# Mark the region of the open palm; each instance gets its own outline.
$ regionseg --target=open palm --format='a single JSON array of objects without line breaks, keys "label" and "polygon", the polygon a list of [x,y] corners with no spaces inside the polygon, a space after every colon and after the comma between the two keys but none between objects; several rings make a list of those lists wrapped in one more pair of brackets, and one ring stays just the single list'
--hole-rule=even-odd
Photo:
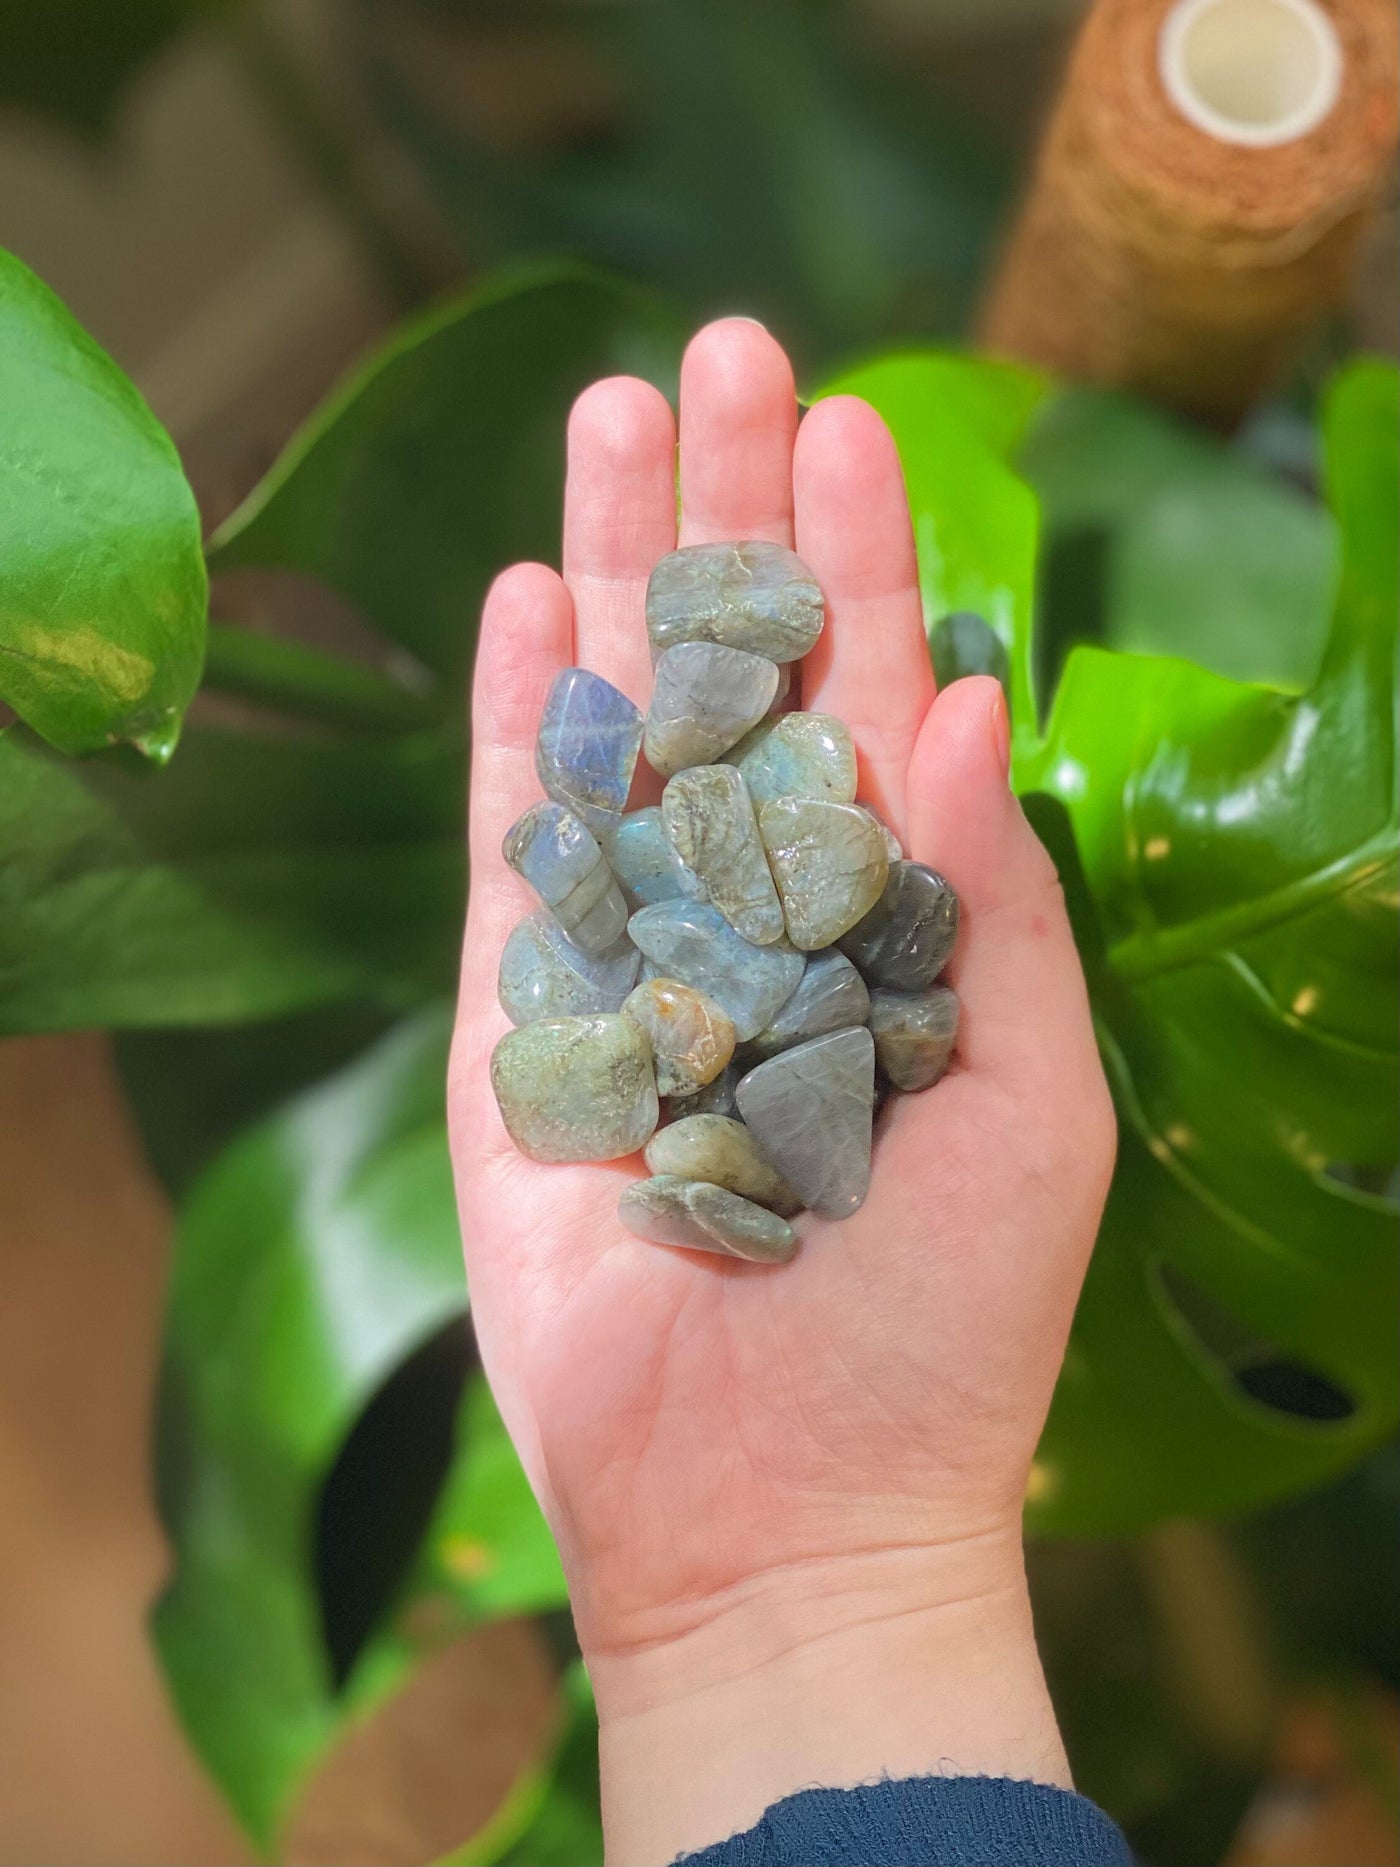
[{"label": "open palm", "polygon": [[583,1645],[620,1650],[671,1636],[758,1574],[869,1548],[1014,1535],[1035,1443],[1045,1414],[1111,1169],[1113,1122],[1056,874],[1007,787],[1005,710],[995,682],[965,679],[935,698],[899,460],[879,416],[855,398],[830,398],[799,419],[790,367],[778,344],[748,320],[723,320],[693,339],[681,374],[679,543],[764,538],[795,546],[824,589],[828,626],[801,669],[801,705],[844,718],[860,755],[860,795],[894,828],[908,852],[946,873],[962,898],[962,929],[948,976],[963,1000],[959,1049],[949,1076],[932,1093],[892,1099],[878,1125],[870,1198],[850,1222],[796,1221],[803,1246],[790,1265],[768,1268],[639,1242],[616,1221],[617,1197],[642,1163],[541,1167],[515,1152],[487,1080],[489,1053],[508,1026],[494,991],[500,951],[512,924],[535,905],[499,853],[505,827],[539,794],[532,749],[545,696],[558,669],[574,663],[599,672],[645,709],[652,680],[642,606],[649,570],[677,544],[674,418],[660,393],[633,378],[598,382],[577,401],[570,423],[562,572],[521,564],[499,578],[485,606],[475,683],[470,905],[450,1094],[452,1142],[475,1322],[486,1371],[565,1558]]}]

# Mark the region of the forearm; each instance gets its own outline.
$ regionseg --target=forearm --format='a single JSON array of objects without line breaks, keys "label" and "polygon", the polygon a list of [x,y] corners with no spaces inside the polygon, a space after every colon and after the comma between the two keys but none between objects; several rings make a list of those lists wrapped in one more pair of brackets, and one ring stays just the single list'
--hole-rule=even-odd
[{"label": "forearm", "polygon": [[843,1787],[889,1775],[986,1774],[1069,1787],[1068,1768],[1036,1650],[1018,1543],[983,1539],[951,1549],[894,1551],[794,1567],[748,1585],[692,1632],[638,1651],[588,1654],[600,1710],[603,1807],[609,1867],[654,1867],[751,1826],[771,1803],[807,1785]]}]

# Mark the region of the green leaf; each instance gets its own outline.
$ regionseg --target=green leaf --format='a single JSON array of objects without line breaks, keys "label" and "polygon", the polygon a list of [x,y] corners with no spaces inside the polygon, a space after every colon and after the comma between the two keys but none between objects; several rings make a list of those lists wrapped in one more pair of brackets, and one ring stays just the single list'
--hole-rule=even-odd
[{"label": "green leaf", "polygon": [[104,758],[77,765],[54,758],[19,728],[0,736],[0,1031],[225,1023],[267,1017],[356,997],[400,1008],[449,988],[455,974],[464,878],[461,752],[454,740],[416,736],[383,741],[312,741],[208,731],[191,733],[170,770],[129,769]]},{"label": "green leaf", "polygon": [[499,280],[407,324],[310,419],[256,490],[214,537],[210,561],[214,572],[257,564],[315,573],[357,605],[367,619],[449,683],[459,683],[470,656],[480,605],[490,579],[505,564],[524,557],[557,561],[566,415],[573,398],[595,377],[627,369],[669,384],[678,347],[668,322],[645,294],[580,268],[538,267]]},{"label": "green leaf", "polygon": [[88,753],[127,740],[159,763],[174,749],[185,709],[198,683],[204,648],[207,591],[196,506],[173,445],[130,382],[75,321],[52,292],[13,255],[0,251],[0,535],[0,697],[50,743],[68,753]]},{"label": "green leaf", "polygon": [[[403,1681],[416,1658],[473,1622],[560,1605],[565,1593],[552,1543],[479,1373],[466,1384],[450,1465],[417,1560],[340,1682],[329,1647],[314,1553],[318,1508],[352,1431],[386,1381],[444,1328],[459,1324],[467,1304],[445,1131],[444,1091],[450,1012],[437,1006],[397,1029],[339,1076],[303,1095],[236,1141],[195,1187],[181,1215],[166,1335],[160,1423],[161,1503],[176,1567],[153,1623],[161,1659],[185,1728],[249,1832],[269,1848],[301,1784],[350,1716],[361,1716]],[[373,1542],[377,1527],[361,1515],[356,1536]]]},{"label": "green leaf", "polygon": [[[1069,655],[1041,732],[1031,609],[1036,502],[1008,465],[1036,399],[986,364],[935,355],[889,358],[831,385],[868,395],[893,426],[913,504],[927,615],[968,608],[985,614],[1010,651],[1015,781],[1057,856],[1070,898],[1120,1120],[1119,1166],[1028,1500],[1031,1524],[1056,1531],[1119,1531],[1171,1514],[1242,1510],[1311,1485],[1356,1460],[1396,1419],[1394,1203],[1365,1190],[1395,1166],[1397,967],[1394,687],[1395,631],[1396,377],[1386,365],[1358,365],[1338,382],[1328,413],[1328,483],[1343,550],[1335,609],[1317,677],[1303,692],[1239,683],[1185,661],[1079,645]],[[1301,639],[1273,661],[1294,673],[1318,659],[1306,636],[1327,556],[1323,523],[1309,518],[1278,552],[1308,587],[1282,606]],[[1183,593],[1215,575],[1227,591],[1253,587],[1263,549],[1259,522],[1196,528],[1210,564],[1176,582]],[[1103,640],[1119,641],[1146,624],[1170,640],[1170,604],[1141,576],[1109,581]],[[1292,523],[1293,495],[1240,482],[1233,460],[1204,475],[1215,497]],[[1239,632],[1230,654],[1260,653],[1257,616]],[[1119,424],[1128,479],[1142,424]]]},{"label": "green leaf", "polygon": [[1040,405],[1015,462],[1039,498],[1043,529],[1036,631],[1039,686],[1048,691],[1075,641],[1093,640],[1115,649],[1180,656],[1227,676],[1300,691],[1314,679],[1325,643],[1336,575],[1336,530],[1328,513],[1310,498],[1217,440],[1154,408],[1107,391],[1069,387]]}]

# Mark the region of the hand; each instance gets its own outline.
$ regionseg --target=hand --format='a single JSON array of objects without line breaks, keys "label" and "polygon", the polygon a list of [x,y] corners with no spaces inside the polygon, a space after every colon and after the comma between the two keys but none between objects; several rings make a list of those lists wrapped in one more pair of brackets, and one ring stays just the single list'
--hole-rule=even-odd
[{"label": "hand", "polygon": [[515,1152],[493,1103],[487,1058],[507,1025],[494,991],[505,936],[534,903],[499,853],[505,827],[539,794],[532,749],[546,692],[561,666],[593,668],[645,708],[651,684],[642,602],[649,570],[676,542],[673,415],[659,392],[632,378],[598,382],[578,399],[569,424],[562,574],[521,564],[499,577],[485,606],[475,680],[470,905],[450,1094],[452,1144],[476,1329],[486,1372],[560,1547],[599,1704],[610,1861],[656,1861],[725,1837],[798,1785],[949,1768],[1068,1781],[1033,1647],[1021,1559],[1021,1504],[1111,1171],[1114,1123],[1055,871],[1007,786],[1007,714],[996,682],[967,678],[935,698],[901,471],[891,438],[871,407],[849,396],[818,402],[800,423],[788,359],[762,327],[737,318],[710,325],[688,347],[680,397],[681,543],[763,537],[795,546],[825,590],[828,624],[801,671],[801,704],[846,720],[860,756],[861,793],[914,856],[946,872],[962,899],[962,930],[948,976],[963,1000],[958,1056],[939,1087],[886,1105],[867,1204],[841,1225],[799,1218],[800,1254],[779,1270],[653,1246],[624,1233],[614,1209],[641,1161],[541,1167]]}]

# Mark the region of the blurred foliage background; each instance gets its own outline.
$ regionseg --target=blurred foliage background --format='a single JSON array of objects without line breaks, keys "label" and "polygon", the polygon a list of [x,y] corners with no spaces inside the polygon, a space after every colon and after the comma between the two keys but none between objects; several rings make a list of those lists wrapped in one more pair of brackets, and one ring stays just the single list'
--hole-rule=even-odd
[{"label": "blurred foliage background", "polygon": [[[1153,1863],[1393,1860],[1400,1476],[1394,1424],[1394,374],[1354,353],[1390,349],[1392,221],[1383,219],[1350,301],[1234,438],[1201,434],[1162,411],[958,353],[1078,10],[1066,0],[288,0],[0,0],[0,240],[54,289],[78,322],[16,265],[0,278],[0,377],[11,440],[74,488],[74,531],[22,496],[2,537],[0,627],[98,616],[105,647],[146,656],[161,678],[133,699],[120,662],[4,688],[21,721],[0,737],[0,1010],[8,1033],[116,1031],[117,1087],[106,1039],[18,1035],[4,1047],[7,1304],[0,1398],[10,1530],[0,1541],[20,1662],[0,1700],[0,1854],[13,1861],[247,1859],[573,1863],[601,1859],[592,1717],[555,1555],[473,1361],[440,1121],[445,1025],[462,895],[460,700],[481,589],[514,556],[556,556],[563,411],[592,375],[633,368],[671,389],[684,330],[716,311],[758,314],[791,346],[806,394],[852,386],[882,407],[902,446],[940,675],[992,664],[1012,692],[1018,781],[1067,877],[1124,1124],[1124,1162],[1031,1498],[1032,1568],[1045,1654],[1076,1772]],[[1205,850],[1141,894],[1127,833],[1144,825]],[[231,1827],[196,1774],[196,1752],[240,1822]],[[1286,906],[1260,929],[1245,911],[1261,892]],[[75,576],[79,542],[121,533]],[[135,1623],[157,1592],[150,1650]],[[158,1490],[164,1554],[143,1498]]]}]

